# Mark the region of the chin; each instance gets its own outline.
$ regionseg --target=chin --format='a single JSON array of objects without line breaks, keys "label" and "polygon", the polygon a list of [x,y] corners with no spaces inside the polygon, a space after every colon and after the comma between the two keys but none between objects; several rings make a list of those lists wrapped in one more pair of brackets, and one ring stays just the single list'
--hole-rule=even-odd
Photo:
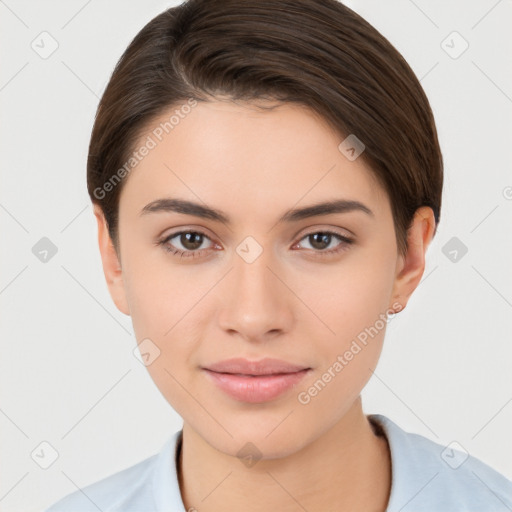
[{"label": "chin", "polygon": [[301,449],[314,435],[307,424],[302,421],[297,422],[297,418],[293,419],[294,413],[290,414],[293,408],[289,406],[285,412],[281,411],[267,415],[260,411],[258,417],[248,417],[242,420],[239,415],[231,420],[226,417],[217,419],[234,437],[230,437],[223,429],[223,434],[219,436],[219,430],[207,429],[199,434],[213,447],[230,456],[242,457],[254,450],[254,455],[263,459],[276,459],[286,457]]}]

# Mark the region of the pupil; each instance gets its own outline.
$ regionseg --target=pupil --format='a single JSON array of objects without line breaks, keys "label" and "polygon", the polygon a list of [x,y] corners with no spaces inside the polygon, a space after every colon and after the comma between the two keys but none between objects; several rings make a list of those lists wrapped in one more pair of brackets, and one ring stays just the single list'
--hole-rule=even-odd
[{"label": "pupil", "polygon": [[181,242],[183,246],[189,250],[193,250],[199,248],[202,242],[202,235],[198,233],[189,232],[187,233],[183,233],[180,238],[181,238],[180,242]]},{"label": "pupil", "polygon": [[331,235],[326,233],[316,233],[312,235],[310,235],[310,240],[311,238],[313,239],[313,243],[310,242],[312,246],[318,249],[325,249],[329,245],[331,237]]}]

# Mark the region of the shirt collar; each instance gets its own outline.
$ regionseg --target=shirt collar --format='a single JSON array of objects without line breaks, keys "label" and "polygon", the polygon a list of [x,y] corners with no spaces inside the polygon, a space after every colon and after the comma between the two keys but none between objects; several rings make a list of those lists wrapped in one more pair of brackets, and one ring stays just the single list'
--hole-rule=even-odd
[{"label": "shirt collar", "polygon": [[[389,447],[391,463],[391,488],[386,512],[402,509],[410,501],[425,487],[425,481],[439,472],[439,468],[429,467],[429,460],[417,444],[412,441],[413,435],[405,431],[385,415],[374,414],[367,417],[377,431],[386,437]],[[420,471],[420,476],[418,480],[418,467]]]},{"label": "shirt collar", "polygon": [[182,441],[182,429],[176,432],[166,441],[158,455],[154,474],[152,479],[153,491],[157,512],[186,512],[183,503],[179,486],[177,467],[178,463],[178,456],[181,449]]},{"label": "shirt collar", "polygon": [[[153,491],[157,512],[167,512],[171,510],[175,512],[187,512],[184,507],[179,486],[178,473],[178,459],[182,444],[182,429],[172,435],[164,444],[158,455],[154,474],[152,479]],[[399,498],[399,490],[396,483],[405,476],[403,470],[397,463],[399,456],[397,450],[400,443],[398,438],[402,432],[390,419],[382,415],[375,414],[367,416],[376,434],[385,436],[389,445],[391,462],[391,487],[387,510],[394,510]]]}]

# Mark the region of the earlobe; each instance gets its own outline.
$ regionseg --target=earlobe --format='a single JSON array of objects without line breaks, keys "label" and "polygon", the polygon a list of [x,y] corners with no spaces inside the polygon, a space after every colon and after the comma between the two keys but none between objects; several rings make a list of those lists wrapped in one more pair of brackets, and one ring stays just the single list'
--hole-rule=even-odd
[{"label": "earlobe", "polygon": [[435,219],[433,211],[430,207],[425,206],[418,209],[415,213],[407,234],[407,252],[405,256],[399,258],[397,265],[397,273],[395,279],[394,288],[392,298],[394,304],[389,307],[397,312],[405,308],[410,297],[420,282],[425,268],[425,260],[426,252],[434,234],[435,228]]},{"label": "earlobe", "polygon": [[103,212],[99,206],[95,204],[93,208],[97,222],[98,230],[98,241],[104,274],[110,295],[116,306],[121,312],[129,316],[130,313],[126,297],[122,268],[119,258],[111,239]]}]

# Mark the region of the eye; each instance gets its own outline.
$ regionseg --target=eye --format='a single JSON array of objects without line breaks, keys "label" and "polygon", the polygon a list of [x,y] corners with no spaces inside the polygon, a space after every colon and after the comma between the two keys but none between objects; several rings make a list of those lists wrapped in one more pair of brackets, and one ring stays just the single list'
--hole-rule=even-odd
[{"label": "eye", "polygon": [[[348,246],[354,243],[354,240],[339,233],[332,231],[317,231],[305,235],[301,240],[307,240],[312,247],[312,250],[322,256],[327,256],[335,254],[347,249]],[[341,242],[332,249],[327,250],[328,247],[332,245],[332,243],[336,238]],[[300,242],[294,246],[294,247],[298,246]]]},{"label": "eye", "polygon": [[[203,252],[207,252],[211,248],[203,245],[206,240],[212,241],[206,234],[200,231],[190,230],[186,230],[170,234],[156,244],[161,245],[166,251],[180,257],[196,257],[201,256]],[[292,247],[298,247],[303,240],[307,240],[311,246],[311,250],[321,256],[327,256],[335,254],[347,249],[348,246],[354,243],[354,240],[339,233],[327,230],[325,231],[318,231],[307,234],[296,244]],[[334,248],[328,249],[336,239],[340,242]]]},{"label": "eye", "polygon": [[[209,249],[202,247],[205,239],[210,240],[210,238],[204,233],[197,231],[187,230],[189,231],[181,231],[170,235],[157,243],[162,246],[163,246],[164,250],[180,257],[196,257],[202,254],[203,252]],[[173,243],[169,241],[176,239]]]}]

